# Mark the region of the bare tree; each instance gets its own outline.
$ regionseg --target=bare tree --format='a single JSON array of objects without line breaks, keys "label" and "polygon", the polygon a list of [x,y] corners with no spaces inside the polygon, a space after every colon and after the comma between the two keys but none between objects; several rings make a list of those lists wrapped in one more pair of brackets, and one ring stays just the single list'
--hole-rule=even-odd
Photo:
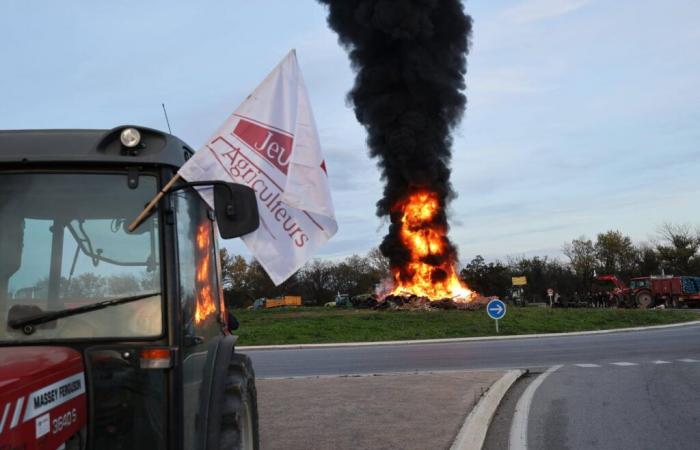
[{"label": "bare tree", "polygon": [[656,242],[656,247],[662,267],[668,272],[674,273],[678,275],[684,275],[691,274],[700,269],[700,258],[697,253],[700,249],[700,230],[687,224],[683,225],[664,223],[659,227],[658,232],[659,238]]},{"label": "bare tree", "polygon": [[570,264],[583,286],[586,290],[590,289],[592,283],[597,260],[595,248],[591,240],[585,238],[585,236],[582,236],[577,239],[572,240],[571,242],[564,245],[562,249],[563,253],[569,258]]}]

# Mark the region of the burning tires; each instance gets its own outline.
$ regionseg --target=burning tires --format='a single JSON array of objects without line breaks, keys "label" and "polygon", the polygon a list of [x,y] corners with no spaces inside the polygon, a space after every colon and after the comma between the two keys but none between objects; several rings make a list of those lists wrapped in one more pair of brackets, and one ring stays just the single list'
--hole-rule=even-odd
[{"label": "burning tires", "polygon": [[221,427],[219,448],[237,450],[259,450],[259,442],[257,399],[253,368],[250,358],[245,355],[234,353],[231,358],[224,387],[224,396],[221,414]]}]

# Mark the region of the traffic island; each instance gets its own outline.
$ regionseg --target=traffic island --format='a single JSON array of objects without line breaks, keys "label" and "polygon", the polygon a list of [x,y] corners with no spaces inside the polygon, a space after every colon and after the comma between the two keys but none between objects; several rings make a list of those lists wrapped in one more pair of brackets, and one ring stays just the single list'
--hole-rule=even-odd
[{"label": "traffic island", "polygon": [[266,450],[283,449],[412,449],[429,449],[450,448],[468,416],[484,393],[504,375],[505,371],[451,371],[445,372],[389,374],[375,375],[278,379],[261,379],[257,381],[260,422],[261,448]]}]

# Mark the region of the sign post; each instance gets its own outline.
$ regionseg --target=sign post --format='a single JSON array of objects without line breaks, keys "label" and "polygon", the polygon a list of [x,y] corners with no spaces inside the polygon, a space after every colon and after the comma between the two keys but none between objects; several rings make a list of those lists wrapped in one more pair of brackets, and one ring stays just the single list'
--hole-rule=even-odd
[{"label": "sign post", "polygon": [[549,298],[549,303],[550,309],[553,305],[553,301],[554,291],[552,288],[548,288],[547,293],[547,294]]},{"label": "sign post", "polygon": [[487,313],[489,317],[495,320],[496,333],[499,333],[499,328],[498,324],[499,320],[505,316],[506,312],[506,306],[504,302],[499,299],[492,299],[487,305]]}]

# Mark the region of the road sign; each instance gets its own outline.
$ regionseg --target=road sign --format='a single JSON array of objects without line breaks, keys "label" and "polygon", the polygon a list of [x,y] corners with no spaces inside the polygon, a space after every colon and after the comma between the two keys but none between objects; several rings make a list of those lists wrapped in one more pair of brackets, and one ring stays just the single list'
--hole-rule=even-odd
[{"label": "road sign", "polygon": [[498,299],[493,299],[488,303],[487,308],[487,313],[493,320],[498,320],[504,317],[506,313],[506,306],[504,302]]},{"label": "road sign", "polygon": [[516,277],[512,277],[512,285],[515,286],[522,286],[527,285],[527,280],[526,276],[520,276]]},{"label": "road sign", "polygon": [[505,316],[506,312],[506,306],[504,302],[498,299],[492,299],[487,305],[487,313],[491,318],[495,320],[496,333],[500,332],[498,324],[499,320]]},{"label": "road sign", "polygon": [[547,295],[551,297],[552,296],[554,295],[554,290],[552,288],[548,288],[550,289],[547,289]]}]

